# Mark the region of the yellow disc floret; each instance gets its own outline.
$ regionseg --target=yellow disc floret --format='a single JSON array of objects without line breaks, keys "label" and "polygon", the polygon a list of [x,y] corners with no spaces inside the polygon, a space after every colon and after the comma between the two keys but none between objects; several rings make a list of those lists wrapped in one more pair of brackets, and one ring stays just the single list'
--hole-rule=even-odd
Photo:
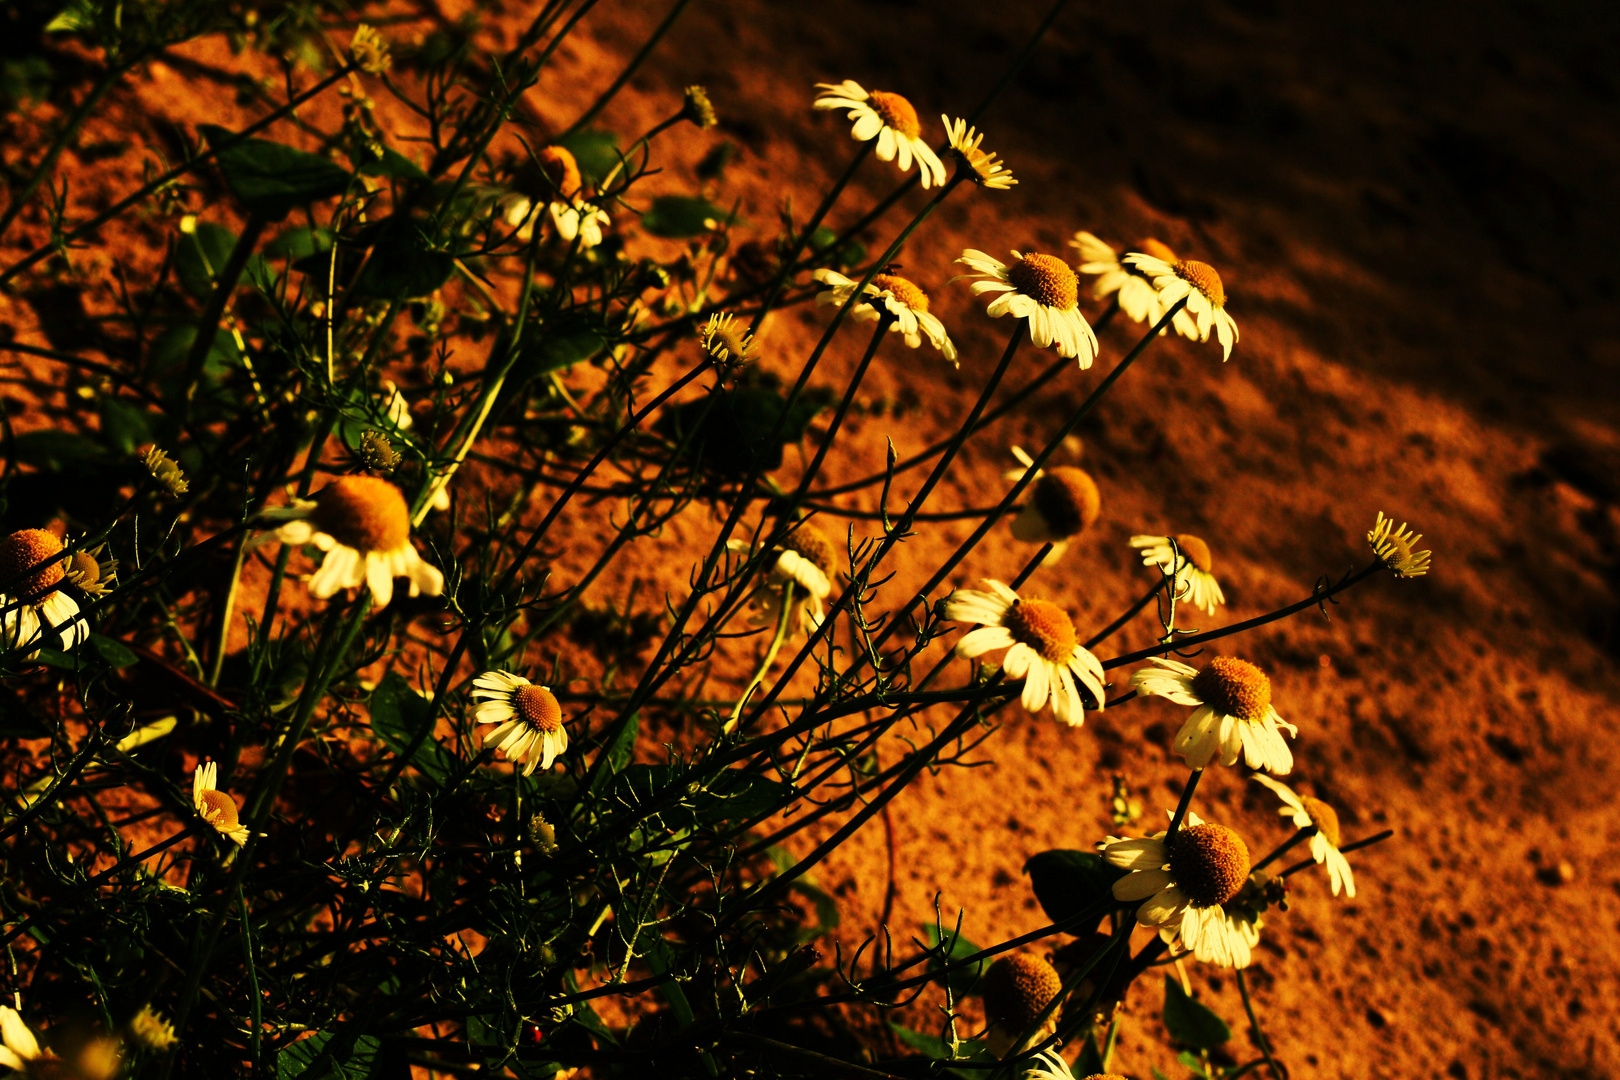
[{"label": "yellow disc floret", "polygon": [[217,790],[205,790],[198,795],[198,799],[201,804],[200,813],[204,820],[223,833],[235,830],[239,824],[239,815],[238,808],[234,800],[228,793]]},{"label": "yellow disc floret", "polygon": [[1339,847],[1341,836],[1339,819],[1336,811],[1327,803],[1308,795],[1299,795],[1300,802],[1322,836],[1335,848]]},{"label": "yellow disc floret", "polygon": [[58,557],[64,550],[61,540],[45,529],[26,529],[14,533],[0,541],[0,590],[20,598],[32,600],[43,596],[62,581],[67,571],[67,560]]},{"label": "yellow disc floret", "polygon": [[546,175],[556,186],[562,196],[571,199],[579,194],[583,185],[582,176],[575,157],[566,147],[551,145],[542,149],[538,156],[542,167]]},{"label": "yellow disc floret", "polygon": [[1186,260],[1173,263],[1176,274],[1202,293],[1215,308],[1223,308],[1226,297],[1221,279],[1217,271],[1207,263],[1191,260]]},{"label": "yellow disc floret", "polygon": [[519,687],[512,695],[512,707],[519,717],[528,725],[542,732],[551,733],[560,729],[562,722],[560,704],[554,694],[544,687],[530,684]]},{"label": "yellow disc floret", "polygon": [[907,99],[896,93],[884,91],[872,91],[869,96],[869,104],[886,126],[908,138],[919,138],[921,130],[920,122],[915,109]]},{"label": "yellow disc floret", "polygon": [[1271,685],[1267,676],[1255,664],[1233,657],[1216,657],[1193,678],[1192,689],[1201,701],[1210,705],[1223,715],[1230,715],[1246,721],[1262,721],[1271,707]]},{"label": "yellow disc floret", "polygon": [[1180,260],[1174,251],[1161,241],[1151,238],[1147,238],[1140,241],[1137,250],[1169,264],[1174,265]]},{"label": "yellow disc floret", "polygon": [[1077,275],[1061,258],[1040,253],[1030,253],[1023,256],[1007,270],[1008,281],[1024,293],[1043,305],[1061,310],[1069,310],[1077,305],[1079,284]]},{"label": "yellow disc floret", "polygon": [[833,574],[836,560],[836,551],[832,542],[825,533],[812,525],[799,524],[794,531],[782,540],[782,546],[786,549],[794,551],[829,576]]},{"label": "yellow disc floret", "polygon": [[1030,1027],[1061,989],[1062,981],[1054,967],[1044,959],[1033,955],[1020,953],[1002,957],[993,963],[983,978],[982,991],[987,1019],[1012,1032],[1021,1033]]},{"label": "yellow disc floret", "polygon": [[1052,603],[1035,599],[1019,599],[1004,615],[1004,624],[1015,640],[1032,648],[1045,660],[1058,664],[1067,664],[1072,657],[1077,643],[1077,635],[1071,619],[1063,609]]},{"label": "yellow disc floret", "polygon": [[1207,543],[1199,537],[1189,534],[1177,534],[1173,538],[1183,557],[1195,568],[1206,573],[1212,573],[1212,557]]},{"label": "yellow disc floret", "polygon": [[1183,826],[1170,842],[1170,868],[1178,886],[1195,903],[1208,906],[1223,904],[1238,894],[1248,877],[1251,863],[1248,848],[1235,831],[1217,824],[1206,823],[1195,826]]},{"label": "yellow disc floret", "polygon": [[407,505],[399,489],[385,479],[366,476],[346,476],[333,481],[314,496],[316,504],[310,518],[319,530],[331,536],[341,544],[360,552],[393,552],[408,543],[410,520]]},{"label": "yellow disc floret", "polygon": [[1073,537],[1094,524],[1100,515],[1100,492],[1093,478],[1084,470],[1070,466],[1061,466],[1046,471],[1035,481],[1032,491],[1033,503],[1052,533],[1061,538]]},{"label": "yellow disc floret", "polygon": [[881,290],[889,292],[904,305],[914,311],[924,313],[928,312],[929,302],[926,292],[910,280],[895,274],[881,273],[873,276],[870,284]]}]

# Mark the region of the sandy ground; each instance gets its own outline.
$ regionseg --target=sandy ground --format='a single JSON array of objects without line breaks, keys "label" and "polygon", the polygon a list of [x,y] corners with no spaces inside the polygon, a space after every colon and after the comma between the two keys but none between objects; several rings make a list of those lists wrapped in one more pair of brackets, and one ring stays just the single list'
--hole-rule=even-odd
[{"label": "sandy ground", "polygon": [[[1396,839],[1355,857],[1358,898],[1333,900],[1322,875],[1299,878],[1290,913],[1272,916],[1252,974],[1259,1010],[1293,1077],[1599,1077],[1620,1074],[1620,882],[1616,768],[1601,737],[1615,706],[1616,576],[1620,531],[1620,343],[1611,320],[1614,294],[1617,33],[1602,7],[1488,3],[1458,12],[1390,2],[1336,7],[1247,0],[1227,4],[1071,5],[981,125],[1022,182],[1009,194],[960,190],[901,257],[962,349],[961,372],[887,342],[867,385],[869,401],[918,400],[903,416],[873,408],[855,419],[825,475],[837,483],[880,468],[885,436],[905,456],[951,428],[993,366],[1007,330],[949,276],[963,247],[1064,252],[1069,235],[1084,227],[1121,246],[1150,235],[1221,269],[1243,340],[1224,367],[1214,345],[1159,341],[1081,432],[1081,461],[1103,488],[1103,521],[1031,586],[1075,611],[1082,630],[1104,624],[1152,582],[1125,545],[1133,532],[1195,532],[1211,540],[1234,622],[1308,595],[1314,581],[1365,561],[1363,535],[1379,509],[1415,524],[1435,551],[1435,572],[1419,582],[1374,579],[1331,611],[1268,627],[1230,647],[1272,672],[1279,712],[1300,727],[1293,780],[1338,805],[1349,838],[1394,827]],[[972,109],[1044,14],[1043,4],[698,2],[600,123],[633,134],[669,112],[686,82],[705,82],[725,120],[715,139],[674,143],[661,188],[690,191],[694,162],[721,137],[740,151],[720,190],[760,224],[788,197],[803,216],[852,153],[843,120],[808,111],[812,82],[851,78],[908,95],[925,119]],[[1088,847],[1107,832],[1111,774],[1122,773],[1153,816],[1174,803],[1184,771],[1166,749],[1182,710],[1138,701],[1072,729],[1014,713],[979,752],[991,765],[927,777],[893,804],[898,934],[916,934],[939,902],[979,944],[1044,924],[1020,870],[1027,856],[1052,847]],[[1104,333],[1098,368],[1066,375],[971,446],[937,497],[937,508],[989,504],[1001,493],[1009,443],[1039,446],[1136,337],[1118,324]],[[538,115],[562,126],[607,82],[665,5],[603,4],[531,98]],[[874,822],[816,874],[843,902],[845,941],[855,942],[875,924],[888,882],[884,826]],[[144,115],[232,124],[245,114],[222,100],[199,100],[172,67],[147,72],[109,100],[106,124]],[[1261,850],[1288,835],[1266,794],[1230,769],[1204,779],[1196,809],[1242,830]],[[1155,976],[1128,999],[1116,1067],[1132,1076],[1181,1073],[1164,1041]],[[826,316],[795,308],[771,326],[764,365],[791,376]],[[908,547],[896,599],[969,532],[954,522],[926,527]],[[1029,553],[999,529],[955,580],[1013,575]],[[1194,983],[1235,1028],[1235,1056],[1251,1058],[1232,979],[1195,966]],[[832,217],[845,224],[895,183],[893,168],[869,161]],[[106,161],[81,147],[68,161],[122,192],[139,172],[135,154]],[[0,316],[24,340],[44,341],[34,309],[7,297]],[[854,334],[835,345],[822,374],[831,383],[850,371],[862,341]],[[705,518],[671,526],[671,550],[704,541]],[[1151,642],[1151,623],[1141,620],[1110,644],[1122,651]],[[674,560],[646,582],[673,591],[684,576]],[[1048,359],[1026,349],[1012,380]],[[11,242],[41,233],[26,217]]]}]

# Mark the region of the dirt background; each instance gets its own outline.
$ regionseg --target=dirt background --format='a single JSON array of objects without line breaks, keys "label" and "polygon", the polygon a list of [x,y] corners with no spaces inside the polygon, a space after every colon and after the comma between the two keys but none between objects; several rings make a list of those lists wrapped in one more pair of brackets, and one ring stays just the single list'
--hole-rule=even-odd
[{"label": "dirt background", "polygon": [[[1271,916],[1252,976],[1262,1017],[1293,1077],[1598,1077],[1620,1075],[1620,812],[1611,742],[1620,558],[1620,341],[1614,323],[1620,28],[1603,4],[1328,5],[1250,0],[1225,4],[1070,5],[981,125],[1022,183],[1008,194],[960,190],[902,256],[962,349],[961,372],[889,341],[826,480],[851,480],[881,466],[885,436],[905,456],[952,429],[992,367],[1008,329],[948,278],[963,247],[1055,252],[1081,227],[1121,246],[1149,235],[1221,269],[1243,340],[1224,367],[1215,347],[1165,339],[1127,376],[1072,450],[1103,487],[1104,520],[1030,588],[1074,610],[1082,630],[1103,625],[1151,582],[1125,544],[1132,533],[1192,531],[1209,539],[1230,604],[1218,621],[1244,619],[1307,595],[1314,580],[1365,561],[1363,535],[1379,509],[1414,523],[1435,551],[1435,572],[1417,583],[1375,578],[1332,611],[1264,628],[1231,648],[1270,670],[1281,715],[1300,726],[1293,781],[1337,805],[1350,838],[1391,826],[1396,839],[1355,857],[1359,898],[1333,900],[1321,874],[1298,878],[1291,912]],[[725,122],[714,137],[675,140],[654,190],[691,191],[693,164],[721,138],[740,151],[720,190],[763,225],[786,197],[804,214],[849,158],[846,123],[808,110],[812,83],[850,78],[909,96],[936,137],[938,112],[966,113],[995,82],[1046,10],[1039,4],[697,2],[599,123],[629,136],[670,112],[683,84],[706,83]],[[983,945],[1044,924],[1020,868],[1038,850],[1088,846],[1108,832],[1109,775],[1121,772],[1153,816],[1174,803],[1184,772],[1166,747],[1182,710],[1156,701],[1090,717],[1082,731],[1014,714],[979,754],[993,764],[926,778],[893,804],[897,933],[917,934],[939,901]],[[91,210],[139,180],[140,154],[105,150],[117,133],[253,116],[218,89],[234,61],[219,42],[199,42],[130,79],[64,160],[78,208]],[[1008,443],[1039,446],[1136,337],[1115,324],[1093,372],[1069,374],[973,444],[936,498],[936,508],[987,505],[1001,494]],[[603,3],[530,98],[540,119],[563,127],[609,81],[667,5]],[[842,899],[846,943],[874,927],[889,880],[885,827],[873,822],[815,875]],[[1241,829],[1259,850],[1288,836],[1270,797],[1232,770],[1215,770],[1199,788],[1198,812]],[[1164,1043],[1157,981],[1145,978],[1128,1001],[1115,1067],[1133,1077],[1183,1073]],[[763,364],[791,376],[826,316],[800,307],[774,319]],[[956,522],[922,529],[891,596],[918,580],[969,531]],[[1014,574],[1029,553],[998,529],[955,582]],[[1234,1026],[1236,1057],[1251,1058],[1231,978],[1195,966],[1193,982]],[[846,224],[894,185],[894,170],[870,161],[831,218]],[[37,307],[6,295],[0,317],[21,340],[93,349],[46,333]],[[45,105],[12,122],[5,159],[26,158],[59,114]],[[170,225],[150,218],[110,230],[89,261],[154,240]],[[821,372],[829,383],[849,373],[862,340],[841,338]],[[671,553],[703,541],[708,519],[692,514],[667,532]],[[530,14],[514,5],[490,19],[483,39],[498,47]],[[44,233],[26,216],[5,243],[8,263]],[[674,592],[685,576],[672,554],[645,582]],[[1150,623],[1137,622],[1110,645],[1124,651],[1151,642]],[[65,397],[15,419],[23,429],[49,421]],[[1017,384],[1048,358],[1026,350],[1010,380]],[[602,518],[576,517],[581,558]]]}]

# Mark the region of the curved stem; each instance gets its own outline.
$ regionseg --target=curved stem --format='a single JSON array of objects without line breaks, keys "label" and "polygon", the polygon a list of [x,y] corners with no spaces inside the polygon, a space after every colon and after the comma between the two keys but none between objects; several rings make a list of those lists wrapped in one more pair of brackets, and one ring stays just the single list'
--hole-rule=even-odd
[{"label": "curved stem", "polygon": [[774,634],[759,668],[735,704],[728,719],[722,728],[722,733],[729,734],[736,730],[743,709],[749,699],[764,679],[773,663],[781,646],[786,639],[792,615],[796,609],[793,603],[794,582],[790,580],[783,584],[780,599],[780,609]]},{"label": "curved stem", "polygon": [[1272,1055],[1268,1039],[1261,1028],[1250,998],[1243,969],[1238,967],[1235,971],[1237,984],[1245,1011],[1250,1022],[1252,1037],[1261,1053],[1274,1080],[1284,1080],[1284,1075],[1279,1069]]}]

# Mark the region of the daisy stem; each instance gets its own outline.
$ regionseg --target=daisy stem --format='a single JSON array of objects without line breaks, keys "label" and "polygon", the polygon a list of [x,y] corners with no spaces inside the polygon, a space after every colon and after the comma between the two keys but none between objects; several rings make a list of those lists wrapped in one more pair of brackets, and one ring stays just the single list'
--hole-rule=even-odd
[{"label": "daisy stem", "polygon": [[247,550],[246,539],[238,539],[236,554],[231,574],[231,581],[224,600],[214,654],[208,679],[209,688],[217,688],[223,667],[236,600],[240,585],[241,573]]},{"label": "daisy stem", "polygon": [[792,248],[782,259],[783,265],[758,313],[751,324],[750,331],[757,336],[760,327],[791,278],[799,255],[858,169],[875,148],[877,139],[866,141],[853,157],[845,171],[833,185],[804,228],[796,237]]},{"label": "daisy stem", "polygon": [[839,404],[827,432],[789,501],[790,509],[797,509],[809,487],[820,470],[880,344],[895,321],[895,316],[886,309],[879,309],[879,316],[873,335]]},{"label": "daisy stem", "polygon": [[1318,831],[1316,826],[1313,825],[1298,829],[1294,835],[1257,863],[1251,867],[1251,873],[1258,871],[1275,861],[1288,851]]},{"label": "daisy stem", "polygon": [[782,585],[781,606],[773,638],[759,668],[734,706],[728,719],[722,728],[722,734],[731,734],[738,726],[740,715],[748,700],[763,681],[787,636],[789,626],[794,609],[793,601],[794,583],[789,580]]},{"label": "daisy stem", "polygon": [[1162,578],[1124,613],[1093,637],[1085,642],[1085,647],[1090,650],[1111,636],[1142,611],[1163,588],[1166,582],[1173,579],[1167,577]]},{"label": "daisy stem", "polygon": [[1196,788],[1203,773],[1204,769],[1193,769],[1184,787],[1170,825],[1164,837],[1164,843],[1168,845],[1173,839],[1188,811]]},{"label": "daisy stem", "polygon": [[563,134],[558,141],[580,132],[604,109],[623,88],[656,47],[690,2],[690,0],[677,0],[662,22],[658,25],[614,81],[597,99]]},{"label": "daisy stem", "polygon": [[1264,1058],[1268,1068],[1275,1080],[1283,1080],[1284,1075],[1279,1069],[1271,1053],[1270,1042],[1262,1030],[1250,998],[1243,969],[1237,967],[1235,974],[1243,1005],[1251,1026],[1251,1037]]}]

